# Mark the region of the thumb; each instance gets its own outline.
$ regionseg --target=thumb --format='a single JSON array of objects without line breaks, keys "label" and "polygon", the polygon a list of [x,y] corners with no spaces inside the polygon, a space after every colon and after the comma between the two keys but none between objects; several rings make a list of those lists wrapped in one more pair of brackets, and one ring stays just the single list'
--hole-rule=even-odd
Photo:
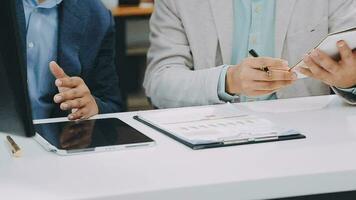
[{"label": "thumb", "polygon": [[55,77],[56,79],[68,77],[68,75],[66,75],[62,68],[54,61],[52,61],[51,63],[50,61],[49,67],[51,72]]}]

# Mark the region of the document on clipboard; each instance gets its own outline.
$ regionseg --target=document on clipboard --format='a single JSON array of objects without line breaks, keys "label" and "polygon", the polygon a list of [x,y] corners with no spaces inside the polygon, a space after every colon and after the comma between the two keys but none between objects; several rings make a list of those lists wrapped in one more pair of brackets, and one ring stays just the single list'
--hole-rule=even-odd
[{"label": "document on clipboard", "polygon": [[141,113],[133,118],[157,130],[178,141],[195,150],[202,149],[227,146],[268,142],[296,139],[302,139],[306,137],[295,130],[276,126],[272,121],[240,111],[229,104],[224,105],[203,107],[184,108],[167,110],[158,110],[153,112]]}]

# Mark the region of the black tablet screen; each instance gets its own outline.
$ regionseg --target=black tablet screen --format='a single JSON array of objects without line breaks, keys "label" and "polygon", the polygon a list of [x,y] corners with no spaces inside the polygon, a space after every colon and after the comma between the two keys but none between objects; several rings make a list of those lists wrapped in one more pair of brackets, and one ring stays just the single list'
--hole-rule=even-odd
[{"label": "black tablet screen", "polygon": [[102,119],[78,121],[63,122],[40,124],[36,124],[35,127],[36,132],[58,149],[65,150],[69,150],[92,149],[96,147],[110,146],[131,144],[152,142],[153,140],[138,131],[119,119],[113,118],[106,119]]}]

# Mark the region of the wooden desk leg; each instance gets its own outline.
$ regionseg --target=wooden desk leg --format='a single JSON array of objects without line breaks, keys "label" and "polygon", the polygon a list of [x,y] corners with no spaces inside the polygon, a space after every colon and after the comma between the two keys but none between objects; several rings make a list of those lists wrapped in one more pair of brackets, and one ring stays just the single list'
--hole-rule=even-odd
[{"label": "wooden desk leg", "polygon": [[127,66],[127,57],[126,52],[127,46],[126,42],[127,34],[126,26],[127,26],[125,18],[117,17],[115,18],[116,34],[116,68],[119,79],[119,87],[120,85],[121,94],[123,102],[123,110],[127,112],[127,92],[128,94],[126,83],[128,82],[126,76],[125,77],[126,71],[125,73]]}]

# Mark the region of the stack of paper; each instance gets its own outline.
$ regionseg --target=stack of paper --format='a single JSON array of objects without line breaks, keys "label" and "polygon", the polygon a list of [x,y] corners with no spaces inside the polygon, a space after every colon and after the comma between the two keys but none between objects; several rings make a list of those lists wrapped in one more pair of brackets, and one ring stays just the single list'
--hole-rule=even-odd
[{"label": "stack of paper", "polygon": [[297,132],[278,127],[270,121],[256,116],[249,115],[243,112],[239,112],[231,105],[227,104],[225,105],[206,107],[186,108],[170,110],[165,110],[140,114],[138,117],[142,120],[183,140],[193,144],[206,144],[220,142],[230,142],[256,140],[260,138],[275,138],[281,135],[294,134]]}]

